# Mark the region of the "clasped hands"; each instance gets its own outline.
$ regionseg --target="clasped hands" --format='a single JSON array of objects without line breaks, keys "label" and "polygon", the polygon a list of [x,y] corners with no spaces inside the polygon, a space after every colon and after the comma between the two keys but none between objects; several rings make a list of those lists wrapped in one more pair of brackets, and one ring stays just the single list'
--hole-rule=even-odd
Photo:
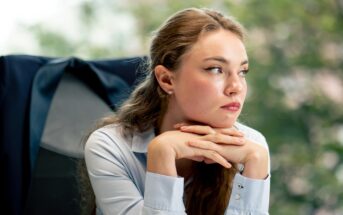
[{"label": "clasped hands", "polygon": [[240,163],[244,165],[243,175],[250,178],[257,179],[265,179],[268,175],[268,167],[269,157],[267,149],[261,145],[253,142],[245,137],[243,133],[234,128],[215,128],[205,125],[188,125],[181,123],[174,126],[175,130],[165,132],[155,137],[148,146],[148,163],[147,170],[153,172],[173,176],[177,176],[175,160],[184,158],[200,162],[204,162],[208,164],[217,163],[226,168],[231,168],[233,163]]}]

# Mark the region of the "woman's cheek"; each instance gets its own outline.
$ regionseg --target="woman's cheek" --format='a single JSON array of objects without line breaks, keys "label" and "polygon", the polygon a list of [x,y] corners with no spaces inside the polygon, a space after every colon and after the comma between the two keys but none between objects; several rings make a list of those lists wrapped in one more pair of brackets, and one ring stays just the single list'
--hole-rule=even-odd
[{"label": "woman's cheek", "polygon": [[194,104],[192,105],[197,105],[198,107],[209,108],[218,103],[217,99],[221,97],[220,94],[220,89],[219,85],[215,85],[215,84],[204,81],[200,82],[197,82],[194,86],[193,84],[193,88],[191,95],[193,98]]}]

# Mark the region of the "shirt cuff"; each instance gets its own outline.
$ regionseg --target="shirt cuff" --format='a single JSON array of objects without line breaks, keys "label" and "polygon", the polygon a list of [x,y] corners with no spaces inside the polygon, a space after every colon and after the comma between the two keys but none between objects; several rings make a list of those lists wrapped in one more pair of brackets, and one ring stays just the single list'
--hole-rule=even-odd
[{"label": "shirt cuff", "polygon": [[176,212],[185,212],[185,207],[183,201],[184,183],[184,179],[179,177],[167,176],[149,172],[147,172],[145,181],[144,202],[145,207],[149,207],[158,210]]},{"label": "shirt cuff", "polygon": [[262,214],[268,214],[269,205],[270,185],[270,175],[265,179],[263,180],[247,178],[238,173],[237,173],[234,178],[232,191],[229,204],[229,208],[244,211],[258,212]]}]

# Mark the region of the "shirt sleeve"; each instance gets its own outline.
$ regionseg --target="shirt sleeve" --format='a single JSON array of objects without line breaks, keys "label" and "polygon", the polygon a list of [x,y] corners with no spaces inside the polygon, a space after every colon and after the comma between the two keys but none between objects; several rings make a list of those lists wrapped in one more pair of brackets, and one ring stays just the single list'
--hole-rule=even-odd
[{"label": "shirt sleeve", "polygon": [[85,153],[85,158],[88,172],[92,187],[96,197],[97,205],[103,214],[108,215],[116,214],[127,215],[184,215],[185,211],[182,199],[184,185],[183,178],[173,177],[160,175],[147,172],[145,180],[145,190],[143,191],[138,188],[139,187],[132,179],[133,176],[127,171],[128,165],[122,155],[123,149],[117,148],[112,139],[100,132],[96,132],[91,135],[86,144]]},{"label": "shirt sleeve", "polygon": [[[184,179],[179,177],[174,177],[168,176],[147,172],[145,186],[144,201],[145,211],[149,214],[166,214],[185,215],[185,209],[183,201],[184,185]],[[165,211],[165,213],[162,212]]]},{"label": "shirt sleeve", "polygon": [[263,135],[257,132],[249,132],[248,135],[251,140],[258,144],[260,144],[268,150],[268,177],[265,179],[252,179],[244,176],[239,173],[236,174],[234,178],[232,190],[230,198],[229,205],[226,211],[225,215],[268,215],[269,213],[270,180],[271,177],[270,172],[270,159],[269,148],[265,138]]},{"label": "shirt sleeve", "polygon": [[232,191],[228,208],[225,214],[228,215],[268,215],[270,187],[270,174],[265,180],[253,179],[242,176],[240,173],[237,173],[234,178]]}]

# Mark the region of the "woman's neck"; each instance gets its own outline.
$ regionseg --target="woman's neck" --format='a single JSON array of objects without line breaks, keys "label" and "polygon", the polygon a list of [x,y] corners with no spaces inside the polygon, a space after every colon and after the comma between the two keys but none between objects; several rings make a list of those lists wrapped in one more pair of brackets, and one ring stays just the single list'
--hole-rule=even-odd
[{"label": "woman's neck", "polygon": [[167,110],[164,114],[159,121],[158,129],[159,133],[161,133],[172,130],[175,130],[174,126],[178,123],[185,123],[186,121],[184,118],[179,116],[179,114],[175,113],[172,112]]}]

